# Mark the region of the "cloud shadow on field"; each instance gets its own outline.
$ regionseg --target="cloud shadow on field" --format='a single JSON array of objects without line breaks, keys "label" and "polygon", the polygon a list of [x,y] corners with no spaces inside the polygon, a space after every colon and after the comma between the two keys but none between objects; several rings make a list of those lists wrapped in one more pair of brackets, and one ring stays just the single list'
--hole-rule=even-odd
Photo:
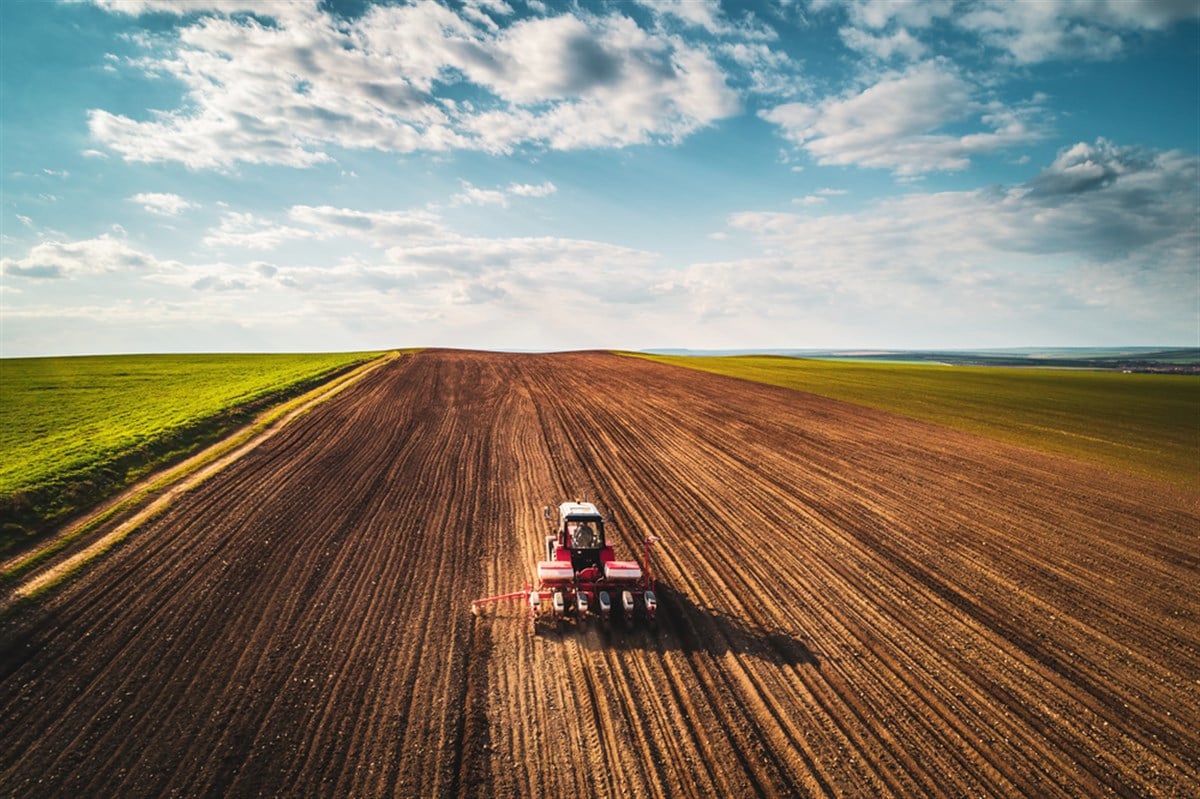
[{"label": "cloud shadow on field", "polygon": [[639,618],[629,624],[617,619],[606,626],[597,619],[590,619],[581,626],[567,621],[558,633],[552,628],[541,628],[538,633],[544,637],[577,635],[586,649],[677,651],[720,656],[729,653],[754,657],[773,665],[790,666],[810,665],[820,668],[819,658],[803,639],[784,630],[756,627],[747,621],[718,610],[699,606],[687,595],[660,581],[655,588],[659,601],[657,620],[650,624]]}]

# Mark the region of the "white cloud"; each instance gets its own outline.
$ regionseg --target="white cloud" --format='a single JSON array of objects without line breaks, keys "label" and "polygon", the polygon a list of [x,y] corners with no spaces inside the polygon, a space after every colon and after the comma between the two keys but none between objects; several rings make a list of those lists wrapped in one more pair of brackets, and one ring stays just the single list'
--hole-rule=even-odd
[{"label": "white cloud", "polygon": [[0,258],[0,271],[9,276],[34,279],[65,279],[105,273],[142,273],[173,268],[174,262],[161,261],[155,257],[135,250],[120,238],[105,234],[96,238],[73,242],[52,241],[39,243],[31,248],[24,258]]},{"label": "white cloud", "polygon": [[[944,62],[934,61],[917,64],[902,73],[889,73],[867,89],[813,105],[797,103],[780,105],[760,115],[779,126],[784,134],[824,165],[854,165],[890,169],[898,175],[913,175],[936,170],[959,170],[969,166],[970,156],[1036,140],[1040,135],[1028,122],[1028,113],[974,100],[975,88]],[[952,125],[976,117],[985,130],[959,135],[939,132]]]},{"label": "white cloud", "polygon": [[910,60],[916,60],[925,55],[927,48],[905,29],[900,29],[889,35],[874,35],[857,28],[845,27],[838,32],[848,47],[884,61],[890,60],[898,55]]},{"label": "white cloud", "polygon": [[849,191],[842,189],[826,188],[822,188],[808,195],[792,199],[791,204],[807,207],[822,206],[827,204],[829,197],[846,195]]},{"label": "white cloud", "polygon": [[[93,4],[110,12],[135,16],[147,13],[166,13],[180,16],[190,14],[212,12],[228,14],[241,13],[253,13],[277,19],[301,18],[313,15],[317,9],[317,0],[276,0],[270,3],[259,0],[90,0]],[[68,0],[68,2],[79,2],[82,0]]]},{"label": "white cloud", "polygon": [[[233,248],[267,251],[300,241],[327,241],[338,238],[358,241],[379,250],[398,248],[411,252],[436,250],[440,247],[459,247],[468,240],[446,228],[440,215],[428,210],[377,210],[369,211],[325,205],[319,206],[296,205],[287,210],[287,222],[246,212],[228,211],[222,215],[220,222],[203,237],[203,244],[222,250]],[[465,183],[465,190],[454,198],[456,204],[482,204],[507,205],[509,196],[543,197],[557,190],[551,182],[540,184],[512,184],[505,189],[480,189]]]},{"label": "white cloud", "polygon": [[1130,38],[1144,32],[1161,30],[1181,20],[1200,18],[1200,6],[1192,0],[1031,0],[1023,3],[1010,0],[980,0],[958,3],[947,0],[843,0],[810,4],[816,13],[838,8],[852,24],[841,31],[848,47],[886,60],[898,54],[914,59],[922,45],[912,34],[922,35],[941,21],[977,38],[984,44],[1004,52],[1012,61],[1025,64],[1064,59],[1111,59],[1124,51]]},{"label": "white cloud", "polygon": [[956,24],[979,35],[988,44],[1006,51],[1019,63],[1033,63],[1064,58],[1109,59],[1122,52],[1129,34],[1134,32],[1160,30],[1180,20],[1200,18],[1200,6],[1190,0],[1098,0],[1086,3],[1075,0],[1044,0],[1012,3],[1007,0],[984,0],[956,18]]},{"label": "white cloud", "polygon": [[924,28],[928,26],[936,19],[950,15],[954,9],[953,0],[847,0],[842,3],[847,9],[851,20],[857,25],[880,30],[895,24],[906,27]]},{"label": "white cloud", "polygon": [[639,250],[597,242],[553,237],[481,238],[453,236],[443,241],[420,247],[399,247],[388,250],[388,259],[396,264],[434,266],[469,274],[502,273],[517,281],[528,281],[532,286],[556,273],[561,276],[563,285],[590,274],[602,281],[609,270],[620,265],[647,266],[653,261],[654,255]]},{"label": "white cloud", "polygon": [[[286,223],[248,214],[228,213],[213,243],[247,247],[298,238],[321,241],[345,238],[374,247],[374,254],[347,255],[335,263],[277,264],[254,259],[183,264],[146,255],[117,236],[37,245],[21,259],[4,259],[2,269],[22,291],[11,294],[12,346],[32,347],[66,317],[88,319],[97,331],[154,327],[158,342],[189,341],[183,331],[238,324],[240,347],[364,346],[364,335],[385,336],[369,346],[430,341],[501,348],[553,341],[555,347],[780,345],[791,341],[805,345],[982,346],[1013,343],[1013,330],[1021,330],[1028,340],[1137,340],[1141,329],[1184,340],[1194,329],[1197,283],[1200,158],[1182,153],[1142,151],[1100,140],[1067,147],[1041,172],[1021,185],[972,191],[914,193],[869,205],[855,213],[823,213],[819,201],[845,192],[833,187],[815,189],[804,213],[744,212],[729,217],[729,230],[758,245],[758,255],[728,261],[671,266],[657,253],[603,242],[553,237],[484,238],[457,234],[430,211],[392,211],[297,205],[286,211]],[[90,299],[72,304],[50,279],[113,272],[155,283],[170,291],[136,304],[115,302],[100,315],[89,316]],[[920,339],[904,338],[918,316],[922,321]],[[718,231],[709,238],[727,242],[730,233]],[[57,299],[49,305],[38,303],[50,291]]]},{"label": "white cloud", "polygon": [[738,105],[719,68],[705,52],[685,44],[681,38],[648,33],[623,16],[584,19],[566,15],[552,18],[523,20],[505,31],[493,44],[460,65],[472,81],[493,91],[508,106],[487,111],[462,120],[462,129],[485,149],[502,153],[523,142],[541,143],[554,149],[617,147],[660,139],[676,141],[714,120],[736,112]]},{"label": "white cloud", "polygon": [[264,268],[260,261],[241,265],[218,262],[209,264],[191,264],[174,269],[155,272],[147,275],[147,280],[157,283],[200,292],[248,292],[270,289],[283,283],[276,279],[276,272]]},{"label": "white cloud", "polygon": [[514,183],[502,188],[486,189],[477,187],[466,181],[462,181],[463,190],[451,198],[451,205],[492,205],[502,207],[508,207],[509,198],[513,196],[537,198],[548,196],[556,192],[558,188],[551,182],[547,181],[540,184],[524,184]]},{"label": "white cloud", "polygon": [[495,189],[482,189],[464,181],[462,191],[452,197],[451,203],[457,205],[491,205],[506,207],[508,203],[508,199],[504,191]]},{"label": "white cloud", "polygon": [[1182,281],[1181,289],[1194,295],[1197,288],[1196,265],[1200,263],[1200,198],[1195,191],[1200,182],[1200,158],[1176,151],[1158,152],[1119,146],[1100,138],[1094,144],[1080,143],[1063,150],[1052,164],[1024,187],[1020,198],[1038,212],[1022,225],[1039,237],[1038,244],[1076,252],[1096,262],[1129,264],[1146,273],[1162,276],[1173,274]]},{"label": "white cloud", "polygon": [[494,21],[493,16],[505,17],[514,14],[513,8],[507,3],[500,0],[465,0],[462,12],[464,16],[492,29],[496,29],[499,25]]},{"label": "white cloud", "polygon": [[810,88],[810,81],[803,72],[802,65],[794,61],[784,52],[774,49],[762,42],[727,41],[717,44],[716,51],[735,64],[732,77],[740,76],[750,91],[779,98],[794,96]]},{"label": "white cloud", "polygon": [[[514,314],[551,316],[570,326],[576,308],[587,308],[599,318],[671,293],[647,273],[657,260],[656,254],[600,242],[550,237],[494,238],[469,237],[442,230],[437,237],[407,239],[395,232],[404,213],[296,206],[289,214],[293,220],[318,228],[309,232],[318,237],[341,235],[357,237],[378,247],[392,244],[374,260],[348,256],[333,266],[280,266],[255,260],[243,265],[224,263],[197,264],[150,275],[155,282],[205,294],[258,296],[272,308],[299,302],[320,302],[327,313],[332,306],[351,309],[378,324],[382,314],[401,312],[468,327],[480,320],[504,318]],[[550,309],[544,299],[549,291],[561,300]],[[293,299],[272,289],[286,289],[296,293]],[[602,341],[588,338],[585,342],[598,346]]]},{"label": "white cloud", "polygon": [[544,197],[556,193],[557,187],[551,182],[547,181],[540,184],[519,184],[515,183],[511,184],[507,187],[507,192],[513,195],[527,197]]},{"label": "white cloud", "polygon": [[437,215],[426,211],[365,211],[327,206],[301,206],[292,206],[287,215],[296,223],[307,225],[315,237],[322,239],[341,237],[360,238],[378,247],[394,246],[398,243],[440,238],[449,235]]},{"label": "white cloud", "polygon": [[721,19],[722,15],[720,4],[715,0],[638,0],[639,4],[643,5],[657,15],[673,17],[688,25],[701,28],[711,33],[717,34],[729,31],[731,27],[727,21]]},{"label": "white cloud", "polygon": [[[510,22],[504,3],[474,4],[461,14],[429,1],[409,6],[375,6],[355,21],[335,20],[310,4],[253,6],[276,20],[267,26],[250,17],[203,16],[181,26],[175,52],[164,58],[145,57],[145,69],[178,79],[187,89],[186,103],[178,110],[154,111],[141,120],[95,108],[88,115],[92,136],[131,161],[178,161],[190,167],[228,169],[239,162],[305,167],[330,160],[328,146],[400,152],[470,149],[504,153],[523,146],[554,148],[617,147],[659,140],[675,141],[736,110],[739,104],[719,67],[706,52],[666,33],[644,31],[632,20],[617,13],[603,16],[565,14]],[[228,12],[246,7],[246,3],[198,3],[196,7]],[[122,10],[162,10],[161,4],[146,1]],[[466,92],[472,99],[450,99]]]},{"label": "white cloud", "polygon": [[313,230],[281,225],[245,212],[228,212],[222,216],[220,224],[205,235],[202,241],[205,245],[219,249],[236,248],[259,250],[273,250],[286,243],[299,240],[316,238],[317,234]]},{"label": "white cloud", "polygon": [[[1152,153],[1100,142],[1069,147],[1039,176],[1019,186],[971,191],[914,194],[875,203],[860,213],[827,215],[751,212],[732,215],[730,227],[753,235],[763,247],[763,256],[752,261],[694,266],[690,275],[711,306],[738,314],[758,303],[782,309],[830,302],[864,312],[923,314],[922,319],[953,318],[960,327],[974,315],[991,322],[1035,320],[1053,325],[1054,311],[1099,311],[1086,322],[1097,326],[1092,335],[1105,336],[1104,325],[1167,319],[1178,332],[1194,325],[1194,310],[1200,298],[1195,265],[1200,262],[1200,200],[1194,190],[1200,179],[1200,158],[1178,152]],[[1079,335],[1069,328],[1071,316],[1056,336]]]},{"label": "white cloud", "polygon": [[918,40],[939,23],[949,25],[1002,52],[1019,64],[1036,64],[1043,61],[1078,59],[1103,60],[1114,58],[1125,50],[1131,38],[1144,32],[1162,30],[1181,20],[1200,18],[1200,6],[1193,0],[980,0],[961,2],[950,0],[822,0],[809,5],[817,14],[837,10],[851,23],[840,30],[847,47],[886,61],[900,55],[916,60],[926,45]]},{"label": "white cloud", "polygon": [[143,206],[146,211],[160,216],[176,216],[186,210],[195,206],[175,193],[140,193],[130,197],[130,200]]},{"label": "white cloud", "polygon": [[[666,22],[681,23],[684,29],[701,30],[712,36],[747,41],[770,41],[778,38],[778,33],[773,29],[761,23],[752,12],[729,5],[723,10],[719,0],[634,0],[640,5],[652,13],[662,27]],[[738,14],[738,19],[731,19],[729,14]]]}]

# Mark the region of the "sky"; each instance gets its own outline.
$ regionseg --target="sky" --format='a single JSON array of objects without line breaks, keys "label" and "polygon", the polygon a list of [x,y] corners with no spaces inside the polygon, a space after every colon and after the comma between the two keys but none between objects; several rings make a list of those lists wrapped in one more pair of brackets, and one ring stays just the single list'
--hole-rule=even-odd
[{"label": "sky", "polygon": [[855,348],[938,349],[1200,345],[1200,3],[1195,0],[636,0],[568,3],[533,0],[3,0],[0,17],[0,357],[133,352],[344,351],[433,346],[494,350]]}]

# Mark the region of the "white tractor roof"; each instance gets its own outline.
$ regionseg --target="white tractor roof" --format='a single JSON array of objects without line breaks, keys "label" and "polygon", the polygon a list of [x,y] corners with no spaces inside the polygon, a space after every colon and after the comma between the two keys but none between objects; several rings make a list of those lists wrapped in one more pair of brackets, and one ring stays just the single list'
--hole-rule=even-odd
[{"label": "white tractor roof", "polygon": [[600,514],[595,504],[588,502],[565,502],[559,505],[560,517],[564,518],[568,516],[599,516]]}]

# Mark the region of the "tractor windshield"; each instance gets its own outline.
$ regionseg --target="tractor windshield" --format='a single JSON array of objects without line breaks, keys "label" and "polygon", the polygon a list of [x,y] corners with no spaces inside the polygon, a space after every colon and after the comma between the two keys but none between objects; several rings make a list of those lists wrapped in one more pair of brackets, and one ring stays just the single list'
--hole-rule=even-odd
[{"label": "tractor windshield", "polygon": [[571,544],[573,549],[590,549],[602,546],[602,541],[598,529],[598,524],[588,521],[568,524],[568,530],[571,536]]}]

